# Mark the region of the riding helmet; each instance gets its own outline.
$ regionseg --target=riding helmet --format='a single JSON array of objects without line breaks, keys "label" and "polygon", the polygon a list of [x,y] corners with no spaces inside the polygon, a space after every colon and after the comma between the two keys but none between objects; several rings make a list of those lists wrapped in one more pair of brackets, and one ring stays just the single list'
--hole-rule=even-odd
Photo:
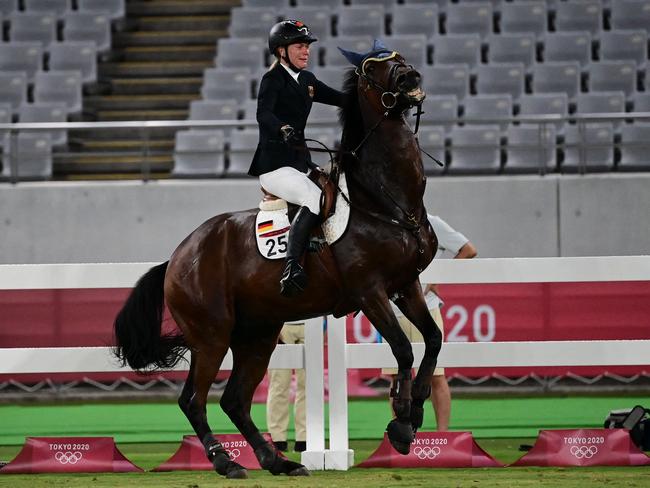
[{"label": "riding helmet", "polygon": [[274,25],[270,31],[268,41],[269,50],[273,55],[278,47],[287,46],[296,43],[311,43],[318,40],[314,37],[308,27],[303,22],[296,20],[284,20]]}]

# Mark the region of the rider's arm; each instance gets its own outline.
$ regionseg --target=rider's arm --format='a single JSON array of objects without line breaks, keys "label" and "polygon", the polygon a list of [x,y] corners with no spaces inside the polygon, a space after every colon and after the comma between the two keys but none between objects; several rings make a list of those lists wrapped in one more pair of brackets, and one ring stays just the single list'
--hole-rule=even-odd
[{"label": "rider's arm", "polygon": [[265,127],[270,134],[276,134],[280,137],[280,130],[285,124],[277,118],[273,112],[276,104],[281,87],[281,82],[274,77],[269,75],[262,77],[258,94],[258,98],[256,118],[259,124]]},{"label": "rider's arm", "polygon": [[342,107],[344,106],[345,102],[346,95],[344,93],[330,87],[324,83],[316,79],[315,86],[314,101],[320,103]]}]

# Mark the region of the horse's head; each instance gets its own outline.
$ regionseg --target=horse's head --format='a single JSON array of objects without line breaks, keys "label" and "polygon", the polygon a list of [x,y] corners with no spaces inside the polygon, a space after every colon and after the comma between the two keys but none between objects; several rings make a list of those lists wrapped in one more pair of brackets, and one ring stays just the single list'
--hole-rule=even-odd
[{"label": "horse's head", "polygon": [[425,93],[421,87],[421,74],[411,65],[407,64],[403,57],[397,52],[386,51],[378,54],[369,56],[364,59],[356,71],[359,77],[358,84],[360,94],[365,98],[379,111],[388,111],[394,114],[401,113],[410,108],[421,103],[425,97]]}]

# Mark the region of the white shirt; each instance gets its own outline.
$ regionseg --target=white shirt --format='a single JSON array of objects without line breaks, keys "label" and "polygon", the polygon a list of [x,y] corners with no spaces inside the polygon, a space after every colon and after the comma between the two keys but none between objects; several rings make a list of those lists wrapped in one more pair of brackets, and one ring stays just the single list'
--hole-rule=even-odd
[{"label": "white shirt", "polygon": [[299,83],[298,78],[300,72],[296,72],[294,71],[286,65],[284,63],[280,62],[281,66],[287,71],[296,82],[297,83]]},{"label": "white shirt", "polygon": [[[433,228],[438,240],[438,248],[434,257],[440,259],[450,259],[455,257],[463,246],[470,241],[462,234],[454,229],[440,217],[427,214],[428,219]],[[429,310],[442,307],[443,301],[436,294],[431,291],[424,296]],[[403,317],[402,313],[391,301],[391,305],[397,317]],[[422,284],[423,291],[427,284]]]}]

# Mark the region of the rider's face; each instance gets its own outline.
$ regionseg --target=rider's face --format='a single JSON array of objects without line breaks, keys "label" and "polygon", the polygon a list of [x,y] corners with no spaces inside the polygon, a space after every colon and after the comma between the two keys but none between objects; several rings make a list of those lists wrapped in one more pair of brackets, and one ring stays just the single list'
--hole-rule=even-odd
[{"label": "rider's face", "polygon": [[287,56],[291,63],[299,69],[305,69],[308,63],[310,48],[308,43],[297,43],[287,46]]}]

